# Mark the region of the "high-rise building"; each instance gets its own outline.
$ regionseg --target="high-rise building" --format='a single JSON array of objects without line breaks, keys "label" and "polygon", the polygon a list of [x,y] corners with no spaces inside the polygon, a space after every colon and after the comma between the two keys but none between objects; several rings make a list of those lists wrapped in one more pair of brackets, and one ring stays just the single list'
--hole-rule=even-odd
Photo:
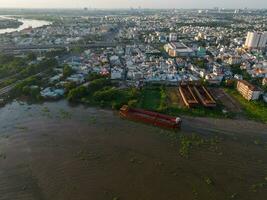
[{"label": "high-rise building", "polygon": [[261,32],[248,32],[245,44],[246,47],[250,49],[262,49],[266,47],[267,39],[267,32],[259,33]]},{"label": "high-rise building", "polygon": [[177,34],[175,33],[170,33],[169,36],[169,40],[170,42],[174,42],[177,41]]}]

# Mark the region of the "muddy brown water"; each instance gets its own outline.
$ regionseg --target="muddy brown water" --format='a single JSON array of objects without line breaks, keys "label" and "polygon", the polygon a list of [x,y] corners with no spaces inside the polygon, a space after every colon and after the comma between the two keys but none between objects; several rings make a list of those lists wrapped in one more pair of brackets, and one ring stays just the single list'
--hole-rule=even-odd
[{"label": "muddy brown water", "polygon": [[[64,101],[47,103],[40,105],[28,105],[24,103],[14,102],[0,109],[0,200],[125,200],[189,200],[193,199],[206,200],[224,200],[228,199],[257,200],[267,200],[267,126],[256,122],[244,121],[183,117],[183,126],[181,131],[176,133],[141,124],[123,120],[114,112],[95,108],[88,108],[81,106],[71,107]],[[180,146],[179,134],[189,135],[193,133],[205,138],[221,138],[216,147],[200,147],[192,148],[188,157],[182,157],[179,152]]]}]

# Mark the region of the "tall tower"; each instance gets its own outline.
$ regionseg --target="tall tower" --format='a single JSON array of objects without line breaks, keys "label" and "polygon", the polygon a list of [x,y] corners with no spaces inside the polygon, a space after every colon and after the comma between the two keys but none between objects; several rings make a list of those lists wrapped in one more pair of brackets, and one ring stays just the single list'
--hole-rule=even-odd
[{"label": "tall tower", "polygon": [[246,47],[250,49],[261,49],[266,47],[267,37],[267,32],[260,33],[258,32],[248,32],[245,44]]},{"label": "tall tower", "polygon": [[258,45],[258,48],[262,48],[261,49],[266,47],[267,39],[267,32],[265,32],[261,34]]}]

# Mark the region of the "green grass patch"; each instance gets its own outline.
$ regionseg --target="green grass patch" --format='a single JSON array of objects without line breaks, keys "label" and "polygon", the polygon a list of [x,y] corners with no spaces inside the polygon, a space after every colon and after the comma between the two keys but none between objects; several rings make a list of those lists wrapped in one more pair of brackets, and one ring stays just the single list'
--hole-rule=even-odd
[{"label": "green grass patch", "polygon": [[190,154],[194,149],[201,148],[205,148],[211,151],[216,152],[219,150],[218,145],[221,140],[221,139],[216,136],[211,138],[205,138],[202,136],[194,134],[190,135],[180,135],[179,143],[179,153],[181,157],[183,157],[188,158]]},{"label": "green grass patch", "polygon": [[221,118],[232,118],[234,114],[230,113],[224,113],[222,112],[222,108],[219,106],[215,108],[208,108],[202,107],[200,106],[195,108],[177,107],[171,106],[173,107],[168,107],[165,111],[165,113],[175,116],[182,115],[186,115],[196,117],[202,117]]},{"label": "green grass patch", "polygon": [[232,89],[226,88],[225,91],[226,92],[239,102],[243,108],[247,117],[250,119],[251,119],[267,123],[267,104],[262,101],[249,101],[244,98],[234,89]]},{"label": "green grass patch", "polygon": [[141,91],[141,95],[139,103],[139,107],[143,108],[144,109],[153,110],[157,110],[159,108],[160,104],[160,99],[161,95],[160,92],[160,88],[156,87],[147,87],[149,88],[145,88]]},{"label": "green grass patch", "polygon": [[224,118],[231,118],[233,117],[233,113],[223,113],[223,111],[222,111],[224,107],[218,101],[217,103],[217,107],[213,108],[206,108],[202,106],[191,108],[184,107],[179,104],[179,99],[175,93],[175,92],[179,92],[177,90],[163,87],[153,86],[155,87],[148,87],[144,88],[141,92],[139,104],[138,104],[140,108],[145,109],[156,111],[174,116],[186,115],[190,116],[199,117]]}]

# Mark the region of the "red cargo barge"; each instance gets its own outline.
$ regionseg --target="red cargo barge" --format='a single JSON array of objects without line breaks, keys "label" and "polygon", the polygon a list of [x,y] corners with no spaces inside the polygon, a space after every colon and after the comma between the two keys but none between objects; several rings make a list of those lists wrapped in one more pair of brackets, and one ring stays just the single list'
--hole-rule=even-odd
[{"label": "red cargo barge", "polygon": [[127,107],[129,106],[124,105],[120,110],[120,116],[123,118],[142,122],[163,128],[172,129],[179,129],[181,126],[182,120],[178,117],[174,117],[166,115],[140,109],[135,109]]}]

